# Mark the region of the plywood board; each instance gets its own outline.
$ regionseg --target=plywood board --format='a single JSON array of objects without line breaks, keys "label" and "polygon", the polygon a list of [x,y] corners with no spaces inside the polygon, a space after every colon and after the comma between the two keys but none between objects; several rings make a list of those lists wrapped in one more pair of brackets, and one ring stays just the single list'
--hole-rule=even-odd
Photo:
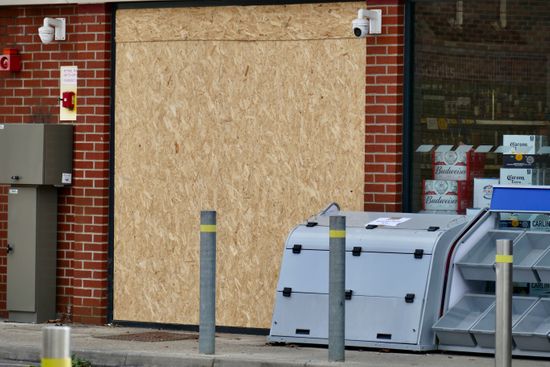
[{"label": "plywood board", "polygon": [[167,8],[125,10],[117,12],[117,21],[116,42],[135,42],[199,40],[207,41],[222,40],[247,41],[292,40],[331,39],[352,38],[351,21],[356,17],[358,9],[365,6],[365,2],[350,2],[346,3],[336,3],[260,6],[194,7],[165,9]]},{"label": "plywood board", "polygon": [[[218,211],[217,325],[269,328],[284,240],[292,228],[334,200],[348,210],[362,210],[364,147],[364,42],[343,38],[333,39],[282,41],[170,41],[117,43],[115,151],[115,234],[114,319],[170,323],[197,324],[199,307],[199,210],[214,209]],[[209,8],[217,17],[225,8]]]}]

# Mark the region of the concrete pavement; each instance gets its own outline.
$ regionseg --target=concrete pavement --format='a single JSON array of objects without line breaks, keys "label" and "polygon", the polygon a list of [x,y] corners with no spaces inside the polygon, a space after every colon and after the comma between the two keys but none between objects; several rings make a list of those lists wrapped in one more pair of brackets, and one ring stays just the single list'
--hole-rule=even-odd
[{"label": "concrete pavement", "polygon": [[[103,366],[216,367],[324,367],[347,366],[402,367],[421,366],[430,367],[494,367],[494,360],[486,356],[433,353],[392,353],[373,350],[346,350],[346,363],[328,363],[327,358],[327,349],[293,345],[279,346],[267,345],[265,336],[256,336],[236,334],[216,334],[216,356],[207,356],[198,354],[198,341],[195,333],[172,331],[166,331],[166,335],[192,339],[169,341],[154,341],[155,338],[140,338],[146,341],[128,340],[119,340],[129,336],[147,333],[155,330],[148,329],[104,326],[69,325],[72,329],[72,353],[78,357],[91,361],[94,367]],[[5,361],[29,361],[26,365],[36,365],[40,358],[41,330],[44,325],[22,324],[0,322],[0,358],[1,366],[8,366]],[[514,359],[514,367],[550,367],[550,361],[537,359]],[[14,366],[22,365],[14,362]]]}]

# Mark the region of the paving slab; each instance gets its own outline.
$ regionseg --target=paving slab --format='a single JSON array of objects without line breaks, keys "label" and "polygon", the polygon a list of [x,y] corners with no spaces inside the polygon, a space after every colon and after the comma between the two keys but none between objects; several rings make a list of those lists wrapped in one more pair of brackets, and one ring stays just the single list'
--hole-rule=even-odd
[{"label": "paving slab", "polygon": [[[269,345],[265,336],[234,334],[216,334],[216,354],[212,356],[198,354],[198,341],[194,333],[179,331],[162,331],[171,334],[184,338],[184,340],[162,341],[155,341],[147,335],[141,340],[124,340],[125,336],[150,333],[155,330],[149,329],[106,326],[71,325],[71,329],[71,349],[73,354],[92,363],[94,367],[128,366],[141,367],[312,367],[364,366],[381,367],[410,367],[414,366],[437,367],[494,367],[494,359],[488,356],[442,353],[438,352],[422,353],[405,353],[376,350],[346,350],[346,362],[340,363],[327,362],[327,348],[296,345]],[[0,362],[7,366],[6,361],[12,361],[15,367],[26,361],[28,365],[37,365],[39,360],[43,325],[0,322]],[[514,358],[514,367],[550,367],[550,361],[541,359]]]}]

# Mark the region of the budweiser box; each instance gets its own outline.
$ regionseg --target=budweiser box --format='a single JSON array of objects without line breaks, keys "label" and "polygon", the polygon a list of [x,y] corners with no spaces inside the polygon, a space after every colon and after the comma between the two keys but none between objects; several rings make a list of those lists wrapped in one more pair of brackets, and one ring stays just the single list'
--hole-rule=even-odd
[{"label": "budweiser box", "polygon": [[531,185],[538,185],[544,183],[545,173],[543,170],[526,168],[500,168],[500,184],[508,184]]},{"label": "budweiser box", "polygon": [[423,185],[423,209],[429,211],[454,211],[458,213],[464,213],[465,209],[469,206],[469,201],[468,188],[465,181],[443,180],[424,180]]},{"label": "budweiser box", "polygon": [[475,177],[482,176],[484,165],[484,154],[474,153],[473,151],[455,150],[457,151],[435,152],[433,154],[433,180],[445,180],[468,181]]},{"label": "budweiser box", "polygon": [[492,197],[493,185],[499,184],[499,178],[474,178],[473,204],[473,208],[481,208],[490,207]]},{"label": "budweiser box", "polygon": [[535,231],[539,231],[550,232],[550,216],[545,214],[537,214],[515,213],[503,213],[500,215],[499,226],[500,228],[530,230]]},{"label": "budweiser box", "polygon": [[503,167],[508,168],[543,168],[548,166],[548,162],[549,160],[547,155],[521,154],[503,154]]},{"label": "budweiser box", "polygon": [[503,141],[504,153],[509,154],[537,154],[537,153],[541,147],[547,145],[547,141],[546,136],[538,135],[503,135]]}]

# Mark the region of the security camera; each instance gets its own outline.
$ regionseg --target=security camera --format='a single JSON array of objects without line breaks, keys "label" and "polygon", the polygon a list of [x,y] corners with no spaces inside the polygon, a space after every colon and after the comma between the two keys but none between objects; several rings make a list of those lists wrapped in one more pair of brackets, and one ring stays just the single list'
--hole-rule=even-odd
[{"label": "security camera", "polygon": [[379,9],[372,10],[360,9],[358,11],[358,17],[352,21],[352,29],[355,36],[359,38],[363,38],[370,34],[381,34],[382,16],[382,11]]},{"label": "security camera", "polygon": [[54,36],[55,30],[53,27],[49,26],[41,26],[43,27],[39,27],[38,32],[39,32],[39,36],[43,44],[47,44],[51,43],[54,39]]},{"label": "security camera", "polygon": [[352,21],[352,26],[355,37],[362,38],[366,37],[369,33],[369,21],[366,19],[361,18],[357,18]]},{"label": "security camera", "polygon": [[50,18],[46,17],[44,20],[43,26],[38,29],[39,36],[43,44],[48,44],[55,40],[65,40],[66,34],[65,29],[66,27],[65,18]]}]

